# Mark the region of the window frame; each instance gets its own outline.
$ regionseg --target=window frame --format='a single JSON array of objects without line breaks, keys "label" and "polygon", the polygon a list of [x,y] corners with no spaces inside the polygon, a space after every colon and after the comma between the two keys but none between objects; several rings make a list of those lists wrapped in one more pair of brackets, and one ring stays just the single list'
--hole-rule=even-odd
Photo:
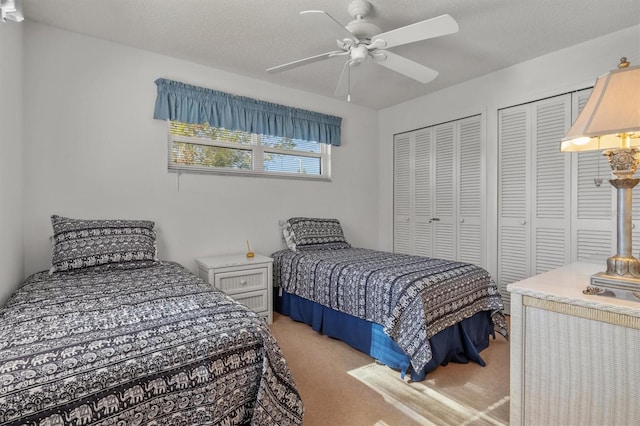
[{"label": "window frame", "polygon": [[[321,152],[298,151],[272,147],[260,144],[261,134],[251,133],[252,144],[245,144],[195,137],[174,135],[171,131],[171,121],[166,120],[168,137],[167,152],[167,164],[169,172],[226,175],[279,178],[324,181],[331,181],[331,144],[318,143]],[[172,162],[173,146],[174,142],[203,145],[251,152],[252,160],[252,169],[238,169],[190,165],[179,165]],[[269,153],[302,157],[318,158],[320,162],[320,175],[307,174],[269,171],[264,170],[264,163],[263,159],[265,153]]]}]

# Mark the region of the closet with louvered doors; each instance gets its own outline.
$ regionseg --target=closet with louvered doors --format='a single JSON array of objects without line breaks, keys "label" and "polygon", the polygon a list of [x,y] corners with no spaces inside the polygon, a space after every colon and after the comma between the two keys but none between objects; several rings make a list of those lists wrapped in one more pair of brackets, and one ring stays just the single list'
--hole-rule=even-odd
[{"label": "closet with louvered doors", "polygon": [[485,261],[482,248],[482,201],[481,150],[481,123],[480,116],[471,117],[395,135],[394,140],[394,252],[457,260],[482,265]]},{"label": "closet with louvered doors", "polygon": [[[588,99],[591,88],[522,105],[499,110],[499,191],[498,283],[508,308],[509,295],[505,287],[511,283],[561,266],[574,261],[595,258],[606,268],[606,258],[616,252],[616,206],[615,193],[608,181],[612,172],[602,151],[571,153],[561,153],[559,149],[560,141]],[[634,189],[633,210],[634,223],[633,236],[633,249],[636,256],[640,245],[640,197]],[[597,187],[594,180],[597,176],[602,178],[602,184]]]},{"label": "closet with louvered doors", "polygon": [[508,313],[510,305],[506,285],[561,266],[571,261],[571,156],[560,152],[560,141],[571,125],[571,95],[567,94],[522,105],[506,108],[498,111],[499,164],[498,177],[498,282]]}]

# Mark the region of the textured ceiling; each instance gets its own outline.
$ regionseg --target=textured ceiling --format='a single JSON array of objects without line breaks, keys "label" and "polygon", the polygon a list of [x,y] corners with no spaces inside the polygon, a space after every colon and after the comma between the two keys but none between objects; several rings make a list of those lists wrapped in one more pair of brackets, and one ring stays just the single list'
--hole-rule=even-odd
[{"label": "textured ceiling", "polygon": [[[24,0],[24,15],[30,20],[256,78],[277,84],[332,97],[344,63],[343,57],[332,58],[275,74],[267,74],[264,69],[294,60],[334,50],[337,36],[298,16],[300,11],[312,9],[324,10],[345,26],[352,18],[347,11],[348,0]],[[370,0],[373,7],[368,18],[385,31],[448,13],[458,22],[460,29],[458,33],[394,48],[389,50],[439,71],[440,75],[430,83],[422,84],[368,61],[352,71],[352,103],[380,109],[609,33],[640,24],[640,0]]]}]

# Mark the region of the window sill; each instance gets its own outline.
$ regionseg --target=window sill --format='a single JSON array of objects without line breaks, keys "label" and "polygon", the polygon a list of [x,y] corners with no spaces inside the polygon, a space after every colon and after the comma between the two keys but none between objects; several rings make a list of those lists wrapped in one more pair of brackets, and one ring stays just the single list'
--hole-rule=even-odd
[{"label": "window sill", "polygon": [[186,173],[191,174],[214,175],[218,175],[242,177],[265,178],[271,178],[293,180],[322,181],[320,182],[332,182],[331,177],[299,174],[278,173],[272,172],[246,171],[214,169],[199,169],[185,168],[169,167],[167,172],[181,174]]}]

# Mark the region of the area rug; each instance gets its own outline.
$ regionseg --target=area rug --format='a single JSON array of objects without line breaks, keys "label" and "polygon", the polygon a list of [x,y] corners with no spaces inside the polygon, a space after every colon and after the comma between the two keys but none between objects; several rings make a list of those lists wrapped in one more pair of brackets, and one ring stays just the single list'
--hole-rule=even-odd
[{"label": "area rug", "polygon": [[417,422],[426,425],[509,425],[509,400],[508,391],[489,389],[472,382],[458,383],[453,386],[436,386],[434,380],[427,379],[421,382],[413,382],[401,379],[398,372],[383,365],[373,363],[352,370],[348,373],[377,392],[388,402]]}]

